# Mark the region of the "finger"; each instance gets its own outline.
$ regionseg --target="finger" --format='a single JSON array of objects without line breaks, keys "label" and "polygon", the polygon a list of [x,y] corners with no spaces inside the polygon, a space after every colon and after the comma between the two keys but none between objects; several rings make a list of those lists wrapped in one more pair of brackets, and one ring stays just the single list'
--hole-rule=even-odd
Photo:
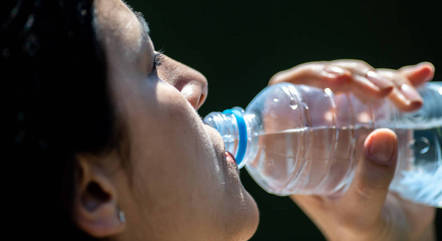
[{"label": "finger", "polygon": [[341,201],[346,203],[343,211],[349,213],[354,213],[356,209],[359,215],[365,218],[360,225],[364,226],[372,224],[376,222],[380,216],[382,208],[388,192],[389,185],[393,177],[396,165],[397,151],[397,137],[393,131],[386,129],[379,129],[374,131],[366,138],[364,143],[363,158],[356,169],[353,181],[348,190],[343,196]]},{"label": "finger", "polygon": [[389,79],[394,83],[395,87],[389,96],[389,98],[400,110],[405,111],[414,111],[418,109],[422,106],[423,102],[422,98],[416,90],[405,77],[393,70],[385,69],[378,69],[378,73]]},{"label": "finger", "polygon": [[353,75],[350,71],[338,66],[332,65],[325,62],[319,62],[317,63],[309,63],[297,66],[291,69],[284,71],[278,73],[271,78],[269,84],[276,84],[282,82],[289,82],[295,84],[304,84],[321,88],[329,88],[336,93],[343,92],[352,92],[361,99],[369,99],[373,98],[384,97],[390,93],[381,90],[375,85],[367,79],[359,75]]},{"label": "finger", "polygon": [[385,78],[381,75],[377,73],[375,68],[363,61],[359,60],[337,60],[330,62],[334,65],[339,66],[348,70],[354,75],[357,75],[369,81],[379,88],[380,95],[385,96],[390,93],[394,86],[389,80]]},{"label": "finger", "polygon": [[422,63],[415,65],[409,66],[405,66],[399,69],[399,73],[409,80],[411,84],[415,87],[417,87],[432,79],[433,79],[435,70],[434,65],[429,62],[422,62]]},{"label": "finger", "polygon": [[366,99],[377,98],[382,98],[387,96],[392,91],[393,87],[394,86],[389,86],[383,89],[380,88],[375,84],[367,78],[361,75],[357,74],[353,74],[352,81],[353,79],[352,84],[350,87],[351,92],[352,92],[357,96],[364,100]]},{"label": "finger", "polygon": [[284,82],[289,82],[295,84],[303,84],[313,86],[320,88],[325,88],[327,87],[333,90],[337,90],[342,89],[346,87],[350,81],[352,77],[350,72],[342,68],[338,67],[329,67],[323,62],[318,62],[316,63],[308,63],[296,66],[288,70],[282,71],[276,74],[270,79],[269,83],[270,85],[279,83]]}]

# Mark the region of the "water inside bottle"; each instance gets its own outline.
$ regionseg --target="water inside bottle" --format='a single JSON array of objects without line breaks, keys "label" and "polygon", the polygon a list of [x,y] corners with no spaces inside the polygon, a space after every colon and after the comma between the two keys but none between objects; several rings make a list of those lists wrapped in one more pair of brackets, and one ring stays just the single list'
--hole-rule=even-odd
[{"label": "water inside bottle", "polygon": [[[324,127],[292,129],[274,133],[267,133],[259,136],[259,150],[255,160],[249,162],[247,168],[263,188],[269,192],[279,195],[287,195],[296,193],[309,194],[334,195],[345,191],[351,182],[357,162],[362,159],[363,151],[363,143],[366,137],[374,128],[362,126],[341,128],[331,127]],[[441,154],[442,132],[440,124],[436,127],[412,130],[403,128],[393,129],[398,136],[398,165],[396,171],[395,178],[392,183],[392,189],[402,194],[407,193],[406,198],[440,207],[442,199],[442,163]]]},{"label": "water inside bottle", "polygon": [[332,128],[319,127],[317,128],[303,128],[286,130],[282,132],[272,133],[268,133],[259,136],[259,150],[256,159],[249,163],[248,167],[256,168],[263,178],[264,185],[273,193],[281,195],[286,195],[295,193],[310,194],[332,194],[345,187],[351,175],[358,158],[363,152],[355,146],[362,146],[364,140],[373,128],[360,127],[362,128]]}]

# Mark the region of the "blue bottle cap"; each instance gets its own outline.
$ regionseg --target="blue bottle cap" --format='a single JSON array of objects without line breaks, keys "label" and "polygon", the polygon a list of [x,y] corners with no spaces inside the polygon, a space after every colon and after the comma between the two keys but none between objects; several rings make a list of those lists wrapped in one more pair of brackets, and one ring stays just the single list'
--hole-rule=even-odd
[{"label": "blue bottle cap", "polygon": [[228,109],[223,111],[223,114],[229,115],[229,114],[234,116],[236,120],[237,124],[239,137],[238,144],[238,148],[235,157],[236,162],[238,166],[240,165],[244,158],[247,146],[247,142],[248,138],[247,133],[247,128],[246,123],[243,116],[243,113],[237,109],[233,108],[234,109]]}]

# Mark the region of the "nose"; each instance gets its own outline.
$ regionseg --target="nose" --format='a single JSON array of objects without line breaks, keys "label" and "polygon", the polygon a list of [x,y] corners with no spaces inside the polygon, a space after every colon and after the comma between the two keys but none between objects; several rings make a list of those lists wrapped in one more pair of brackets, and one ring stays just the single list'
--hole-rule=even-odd
[{"label": "nose", "polygon": [[157,68],[158,74],[159,77],[175,87],[189,102],[196,110],[200,108],[204,102],[207,96],[208,89],[207,78],[198,71],[175,60],[165,55],[162,54],[160,64]]}]

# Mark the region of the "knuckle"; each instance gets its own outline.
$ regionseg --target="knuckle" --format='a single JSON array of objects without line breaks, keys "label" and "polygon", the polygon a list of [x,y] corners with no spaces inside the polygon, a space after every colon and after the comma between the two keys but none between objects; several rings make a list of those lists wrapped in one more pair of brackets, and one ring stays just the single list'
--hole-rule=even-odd
[{"label": "knuckle", "polygon": [[400,78],[399,74],[396,71],[388,69],[376,69],[376,73],[377,73],[385,79],[389,81],[394,83],[395,81],[395,79]]},{"label": "knuckle", "polygon": [[352,71],[361,72],[365,72],[369,70],[374,70],[375,68],[370,65],[366,62],[362,60],[354,59],[343,59],[341,60],[336,60],[331,62],[331,63],[342,67]]},{"label": "knuckle", "polygon": [[367,66],[371,67],[368,63],[362,60],[360,60],[354,59],[356,60],[351,60],[356,64],[362,66]]},{"label": "knuckle", "polygon": [[375,70],[375,68],[366,62],[362,60],[357,60],[355,61],[357,65],[357,67],[358,67],[362,69],[365,69],[367,71],[371,70]]}]

